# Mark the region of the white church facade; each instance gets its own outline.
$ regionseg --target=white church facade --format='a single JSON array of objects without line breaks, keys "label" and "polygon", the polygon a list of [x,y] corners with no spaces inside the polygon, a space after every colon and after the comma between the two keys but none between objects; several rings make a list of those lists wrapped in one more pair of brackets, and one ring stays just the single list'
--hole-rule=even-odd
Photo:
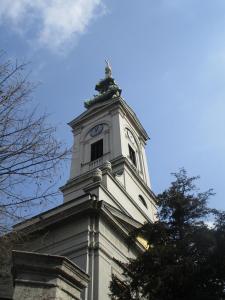
[{"label": "white church facade", "polygon": [[[14,253],[17,271],[15,277],[15,286],[13,299],[17,300],[23,295],[23,299],[43,299],[49,292],[48,284],[52,283],[55,288],[51,295],[52,299],[66,299],[105,300],[110,299],[109,285],[113,273],[121,277],[121,268],[119,261],[126,262],[128,257],[135,258],[143,249],[143,244],[140,239],[130,244],[129,235],[134,229],[139,227],[146,222],[154,222],[156,209],[155,198],[151,188],[145,149],[148,138],[147,134],[136,115],[121,96],[121,90],[112,78],[111,69],[107,64],[104,78],[95,86],[99,94],[89,101],[85,102],[86,111],[70,122],[74,138],[70,176],[69,180],[61,189],[64,199],[63,204],[15,226],[15,230],[28,234],[31,238],[26,244],[26,251]],[[28,258],[29,266],[21,271],[21,265],[25,265],[26,257]],[[52,270],[60,271],[56,275]],[[42,272],[49,275],[41,276]],[[78,283],[78,292],[75,291]],[[54,275],[58,278],[53,280]]]}]

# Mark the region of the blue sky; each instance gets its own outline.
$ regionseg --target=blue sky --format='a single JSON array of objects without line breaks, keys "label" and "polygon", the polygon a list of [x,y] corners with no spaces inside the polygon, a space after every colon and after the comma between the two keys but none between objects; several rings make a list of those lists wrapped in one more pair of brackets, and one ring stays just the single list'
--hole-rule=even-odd
[{"label": "blue sky", "polygon": [[[172,180],[170,172],[176,172],[183,166],[190,175],[200,175],[199,185],[203,191],[213,187],[216,193],[209,205],[221,209],[225,208],[223,197],[225,193],[225,0],[141,0],[137,1],[125,0],[38,0],[34,1],[24,0],[0,0],[0,25],[1,47],[13,59],[30,61],[31,80],[40,84],[33,96],[35,105],[39,104],[40,110],[50,112],[50,122],[58,126],[57,136],[68,145],[72,145],[72,135],[67,123],[84,110],[83,102],[95,93],[94,86],[104,75],[104,59],[109,59],[112,65],[114,77],[122,89],[122,95],[130,106],[134,109],[151,138],[147,147],[149,166],[153,190],[156,194],[166,188]],[[65,183],[68,177],[69,170],[65,169],[62,175],[61,184]]]}]

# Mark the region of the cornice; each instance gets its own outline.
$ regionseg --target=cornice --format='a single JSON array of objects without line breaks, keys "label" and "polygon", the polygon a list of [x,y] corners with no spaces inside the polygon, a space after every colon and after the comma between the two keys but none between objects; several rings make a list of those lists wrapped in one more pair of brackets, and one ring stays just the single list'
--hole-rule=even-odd
[{"label": "cornice", "polygon": [[[13,250],[12,252],[13,266],[14,271],[20,270],[20,272],[31,273],[35,272],[35,273],[39,272],[45,274],[49,274],[54,275],[55,278],[61,278],[65,281],[72,285],[76,286],[77,289],[81,290],[87,286],[89,279],[89,275],[87,274],[79,267],[73,262],[67,258],[62,256],[45,254],[33,252]],[[39,280],[29,281],[37,285],[45,285],[45,283],[50,284],[40,277]],[[18,278],[17,277],[16,282],[21,282],[28,283],[26,279]],[[48,286],[54,286],[61,287],[57,282],[53,282]]]},{"label": "cornice", "polygon": [[131,108],[122,97],[117,97],[107,101],[103,103],[97,103],[90,109],[86,111],[82,114],[67,124],[72,127],[73,131],[78,125],[78,127],[88,120],[90,119],[97,114],[97,115],[103,112],[104,111],[112,111],[119,108],[122,109],[123,113],[128,117],[131,122],[136,128],[145,141],[149,139],[149,137],[147,133],[139,120],[137,116]]},{"label": "cornice", "polygon": [[[90,215],[107,216],[108,220],[110,219],[111,224],[121,230],[121,226],[124,228],[122,232],[126,232],[126,231],[123,225],[118,226],[118,222],[113,214],[109,214],[110,209],[106,209],[106,207],[110,207],[105,201],[101,200],[102,201],[96,200],[86,200],[80,204],[76,205],[76,198],[60,206],[61,210],[58,210],[58,207],[51,210],[51,215],[49,215],[49,211],[43,213],[38,215],[34,218],[32,220],[28,220],[14,227],[14,230],[27,235],[32,234],[36,232],[41,232],[44,230],[50,229],[51,227],[61,223],[73,219],[75,215],[77,217],[81,216],[85,216],[86,214]],[[125,216],[126,220],[132,220],[132,218],[124,213],[118,210],[120,214]],[[67,206],[69,202],[71,204],[72,201],[74,205]],[[116,208],[113,209],[116,210]]]},{"label": "cornice", "polygon": [[[135,178],[146,192],[146,193],[150,194],[151,198],[154,202],[152,203],[156,208],[156,196],[154,193],[147,185],[138,174],[137,171],[129,161],[127,158],[122,155],[110,161],[112,165],[112,169],[121,164],[127,165],[126,166]],[[88,171],[68,181],[64,186],[60,187],[60,189],[63,193],[66,189],[69,189],[83,182],[91,179],[93,174],[93,170]],[[113,176],[108,172],[101,167],[105,164],[103,164],[97,167],[101,169],[102,168],[103,175],[107,173],[108,175],[112,177],[114,181],[118,184],[119,183],[115,178],[116,173],[114,172],[113,171]],[[126,191],[124,188],[123,189]]]}]

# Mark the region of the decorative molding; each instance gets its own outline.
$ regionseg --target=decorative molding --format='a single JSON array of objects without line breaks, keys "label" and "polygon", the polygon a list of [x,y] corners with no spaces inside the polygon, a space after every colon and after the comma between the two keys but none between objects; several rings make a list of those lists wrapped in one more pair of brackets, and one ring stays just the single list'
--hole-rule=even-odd
[{"label": "decorative molding", "polygon": [[142,135],[144,140],[148,140],[150,138],[149,137],[145,130],[138,119],[136,115],[133,111],[123,99],[122,97],[119,97],[112,99],[95,106],[94,108],[87,111],[82,114],[78,117],[74,119],[70,122],[68,124],[73,128],[74,128],[84,123],[88,120],[90,119],[97,114],[101,114],[102,112],[106,111],[109,113],[111,113],[116,110],[120,109],[125,113],[126,117],[130,120],[134,127],[138,130],[140,135]]}]

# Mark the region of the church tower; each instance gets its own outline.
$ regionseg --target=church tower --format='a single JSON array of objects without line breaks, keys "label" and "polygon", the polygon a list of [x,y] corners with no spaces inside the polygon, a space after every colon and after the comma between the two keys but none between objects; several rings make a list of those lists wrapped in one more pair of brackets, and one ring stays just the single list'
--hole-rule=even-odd
[{"label": "church tower", "polygon": [[[86,191],[84,189],[92,180],[93,172],[103,178],[103,182],[108,192],[112,197],[106,197],[105,201],[114,206],[141,223],[153,220],[155,211],[154,195],[151,190],[145,147],[149,137],[135,114],[121,96],[121,90],[112,77],[111,68],[108,63],[105,69],[105,78],[98,83],[95,88],[98,93],[93,99],[85,102],[86,111],[68,124],[72,127],[74,138],[73,153],[71,167],[70,178],[68,182],[62,189],[65,202],[79,196]],[[104,169],[111,169],[110,176],[104,176]],[[94,191],[98,194],[101,191]]]},{"label": "church tower", "polygon": [[63,256],[75,263],[85,272],[89,275],[89,285],[82,295],[82,300],[109,300],[109,286],[113,273],[120,277],[121,267],[118,261],[126,262],[128,258],[135,258],[144,248],[143,240],[139,239],[131,245],[128,239],[131,232],[146,222],[154,222],[156,207],[154,194],[151,190],[145,147],[148,139],[148,135],[135,114],[121,96],[121,90],[113,78],[110,66],[108,62],[105,69],[105,78],[98,83],[95,88],[98,93],[90,100],[85,102],[85,112],[71,121],[70,125],[74,136],[70,177],[66,184],[61,188],[64,198],[63,204],[16,226],[15,230],[36,233],[31,241],[27,246],[27,250],[37,252]]}]

